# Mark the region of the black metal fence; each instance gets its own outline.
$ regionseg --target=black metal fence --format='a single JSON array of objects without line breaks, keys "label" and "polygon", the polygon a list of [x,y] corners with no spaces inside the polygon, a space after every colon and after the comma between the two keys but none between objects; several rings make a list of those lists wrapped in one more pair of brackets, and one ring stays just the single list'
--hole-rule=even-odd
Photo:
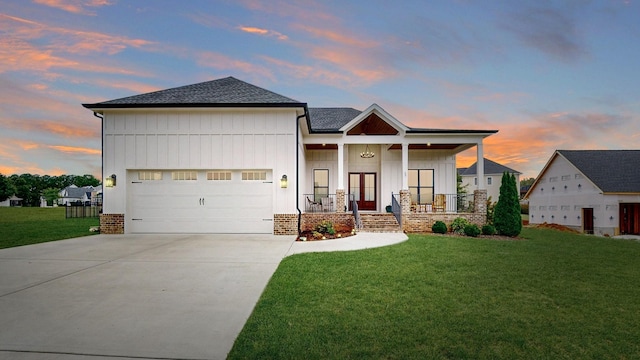
[{"label": "black metal fence", "polygon": [[65,208],[65,218],[77,218],[98,217],[102,211],[102,204],[96,205],[87,205],[82,203],[78,203],[74,204],[70,203]]}]

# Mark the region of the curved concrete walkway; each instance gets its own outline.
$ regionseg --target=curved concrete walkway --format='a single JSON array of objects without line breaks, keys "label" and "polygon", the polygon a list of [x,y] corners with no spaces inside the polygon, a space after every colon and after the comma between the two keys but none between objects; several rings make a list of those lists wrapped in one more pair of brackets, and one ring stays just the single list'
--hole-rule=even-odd
[{"label": "curved concrete walkway", "polygon": [[293,236],[253,235],[98,235],[0,250],[0,359],[36,360],[43,359],[224,359],[281,260],[290,255],[305,252],[354,250],[394,244],[406,240],[405,234],[375,234],[361,233],[353,237],[315,242],[295,242]]},{"label": "curved concrete walkway", "polygon": [[316,241],[309,241],[303,242],[297,241],[292,244],[287,256],[300,253],[315,252],[324,252],[341,251],[358,250],[386,246],[400,243],[408,239],[407,235],[403,233],[373,233],[361,232],[353,236],[339,239]]}]

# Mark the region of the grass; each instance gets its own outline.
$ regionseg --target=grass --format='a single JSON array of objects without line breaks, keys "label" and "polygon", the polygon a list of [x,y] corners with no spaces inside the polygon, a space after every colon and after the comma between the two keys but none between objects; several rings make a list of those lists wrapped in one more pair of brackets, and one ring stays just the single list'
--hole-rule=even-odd
[{"label": "grass", "polygon": [[359,358],[408,359],[498,359],[530,358],[543,359],[623,359],[640,358],[640,242],[612,239],[527,228],[521,233],[525,240],[504,241],[422,235],[411,235],[409,241],[395,246],[351,252],[300,254],[284,259],[265,290],[229,355],[229,359],[270,358],[342,359]]},{"label": "grass", "polygon": [[65,207],[49,208],[17,207],[0,207],[0,249],[64,239],[95,234],[89,231],[90,226],[99,226],[99,218],[79,218],[65,219]]}]

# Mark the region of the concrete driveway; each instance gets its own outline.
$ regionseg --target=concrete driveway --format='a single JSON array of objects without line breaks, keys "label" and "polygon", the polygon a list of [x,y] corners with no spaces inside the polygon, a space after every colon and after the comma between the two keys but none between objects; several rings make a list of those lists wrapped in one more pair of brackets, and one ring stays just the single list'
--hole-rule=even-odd
[{"label": "concrete driveway", "polygon": [[248,235],[98,235],[87,237],[0,250],[0,359],[106,359],[110,358],[211,359],[224,359],[273,273],[294,242],[294,236]]}]

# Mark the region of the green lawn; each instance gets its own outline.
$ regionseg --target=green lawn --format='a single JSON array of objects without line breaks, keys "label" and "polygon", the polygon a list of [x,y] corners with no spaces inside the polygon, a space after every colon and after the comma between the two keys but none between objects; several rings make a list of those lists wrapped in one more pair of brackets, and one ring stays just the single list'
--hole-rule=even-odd
[{"label": "green lawn", "polygon": [[640,359],[640,242],[571,234],[548,230],[524,228],[522,235],[526,240],[505,241],[425,235],[411,235],[409,241],[395,246],[361,251],[294,255],[282,261],[229,354],[229,359],[327,359],[381,359]]},{"label": "green lawn", "polygon": [[45,242],[95,234],[89,231],[90,226],[99,226],[99,218],[83,218],[65,219],[65,207],[49,208],[17,207],[0,207],[0,248],[5,248]]}]

